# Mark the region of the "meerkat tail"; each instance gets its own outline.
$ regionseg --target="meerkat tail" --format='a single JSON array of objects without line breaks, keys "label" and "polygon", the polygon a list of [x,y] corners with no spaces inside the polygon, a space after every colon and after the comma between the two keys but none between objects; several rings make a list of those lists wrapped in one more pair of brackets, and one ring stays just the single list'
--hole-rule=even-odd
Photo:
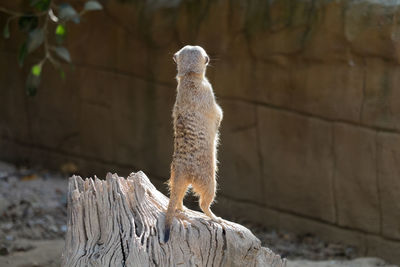
[{"label": "meerkat tail", "polygon": [[167,243],[169,239],[170,235],[170,225],[167,225],[166,223],[165,227],[164,238],[164,242]]},{"label": "meerkat tail", "polygon": [[168,242],[170,235],[170,230],[172,222],[173,217],[175,212],[177,202],[175,198],[176,197],[171,196],[168,207],[165,217],[165,223],[164,238],[164,242]]},{"label": "meerkat tail", "polygon": [[165,243],[168,242],[170,235],[170,230],[172,218],[172,216],[167,214],[166,217],[164,233],[164,241]]}]

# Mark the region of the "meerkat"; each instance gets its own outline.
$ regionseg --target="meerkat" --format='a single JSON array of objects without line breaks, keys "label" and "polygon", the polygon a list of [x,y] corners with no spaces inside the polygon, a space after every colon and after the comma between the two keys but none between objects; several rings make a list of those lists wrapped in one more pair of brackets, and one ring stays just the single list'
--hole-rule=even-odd
[{"label": "meerkat", "polygon": [[188,186],[191,185],[194,192],[199,198],[199,205],[202,211],[215,222],[222,222],[221,218],[215,216],[210,207],[214,200],[216,194],[217,148],[219,137],[219,129],[223,115],[222,110],[216,102],[212,87],[205,76],[206,68],[210,60],[203,47],[187,45],[172,56],[177,66],[177,74],[176,78],[178,83],[176,101],[173,108],[174,148],[169,184],[170,194],[170,199],[166,214],[164,241],[167,242],[169,238],[171,223],[177,209],[183,211],[183,199],[187,191]]}]

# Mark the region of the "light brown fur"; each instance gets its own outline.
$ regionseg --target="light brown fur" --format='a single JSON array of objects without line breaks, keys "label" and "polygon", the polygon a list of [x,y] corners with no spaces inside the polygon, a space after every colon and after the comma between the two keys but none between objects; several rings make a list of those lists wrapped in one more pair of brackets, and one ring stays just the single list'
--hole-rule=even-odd
[{"label": "light brown fur", "polygon": [[219,222],[222,220],[215,216],[210,209],[210,206],[214,200],[216,191],[216,181],[217,161],[216,157],[218,141],[218,131],[222,118],[222,111],[216,102],[215,98],[211,85],[205,77],[205,72],[209,59],[204,49],[198,46],[186,46],[174,55],[174,59],[177,64],[178,73],[177,78],[178,84],[176,101],[173,110],[174,140],[174,152],[171,167],[171,175],[169,183],[170,187],[170,200],[166,216],[165,231],[165,241],[168,241],[171,222],[175,214],[176,209],[183,210],[183,199],[186,193],[188,186],[192,185],[193,190],[199,197],[199,201],[200,207],[205,214],[215,221]]}]

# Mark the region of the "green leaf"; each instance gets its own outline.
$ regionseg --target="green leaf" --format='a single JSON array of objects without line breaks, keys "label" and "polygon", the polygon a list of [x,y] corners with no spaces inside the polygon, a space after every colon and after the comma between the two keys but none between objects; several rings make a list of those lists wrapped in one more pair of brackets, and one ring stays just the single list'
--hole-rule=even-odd
[{"label": "green leaf", "polygon": [[42,67],[41,64],[37,64],[33,66],[32,65],[31,72],[34,76],[40,76],[41,74]]},{"label": "green leaf", "polygon": [[34,30],[38,25],[38,17],[34,15],[29,15],[29,14],[19,18],[18,22],[19,28],[21,31],[28,32]]},{"label": "green leaf", "polygon": [[18,55],[18,62],[20,67],[22,67],[26,56],[28,54],[27,43],[28,42],[24,42],[20,47]]},{"label": "green leaf", "polygon": [[71,20],[75,23],[79,23],[80,22],[80,18],[79,15],[74,8],[70,5],[66,3],[62,3],[64,4],[59,5],[59,18],[62,20],[66,21]]},{"label": "green leaf", "polygon": [[4,27],[3,32],[3,37],[6,39],[10,38],[10,32],[9,25],[9,21],[8,19]]},{"label": "green leaf", "polygon": [[37,88],[39,87],[40,83],[40,76],[37,76],[31,73],[28,76],[26,83],[26,92],[28,96],[35,96],[37,92]]},{"label": "green leaf", "polygon": [[29,33],[28,38],[27,46],[28,50],[28,53],[30,53],[36,49],[43,43],[44,39],[44,33],[43,29],[41,29],[37,28]]},{"label": "green leaf", "polygon": [[66,29],[64,25],[60,24],[56,27],[56,32],[55,30],[56,35],[61,35],[61,36],[66,34]]},{"label": "green leaf", "polygon": [[50,5],[51,1],[49,0],[30,0],[30,4],[33,8],[34,7],[40,11],[44,11],[48,9]]},{"label": "green leaf", "polygon": [[66,27],[62,24],[58,24],[56,28],[55,33],[56,42],[59,44],[61,44],[64,40],[66,36],[67,32],[66,31]]},{"label": "green leaf", "polygon": [[58,56],[68,62],[71,62],[70,54],[68,50],[64,47],[60,46],[56,47],[55,46],[54,50]]},{"label": "green leaf", "polygon": [[97,1],[92,0],[88,1],[87,1],[84,6],[84,10],[88,11],[97,10],[101,10],[103,9],[102,5]]}]

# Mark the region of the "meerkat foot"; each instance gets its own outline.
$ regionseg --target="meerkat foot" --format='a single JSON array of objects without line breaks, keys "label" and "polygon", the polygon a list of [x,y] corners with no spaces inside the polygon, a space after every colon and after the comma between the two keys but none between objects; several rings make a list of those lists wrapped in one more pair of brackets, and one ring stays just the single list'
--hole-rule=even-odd
[{"label": "meerkat foot", "polygon": [[222,223],[223,221],[221,217],[213,216],[215,217],[211,217],[211,220],[217,223]]},{"label": "meerkat foot", "polygon": [[184,208],[183,203],[180,203],[179,205],[178,203],[177,210],[182,211],[184,211]]},{"label": "meerkat foot", "polygon": [[210,209],[210,205],[211,201],[206,201],[205,203],[204,199],[200,199],[200,207],[204,213],[206,215],[213,221],[219,223],[223,222],[221,218],[216,216]]},{"label": "meerkat foot", "polygon": [[222,221],[223,221],[221,217],[218,217],[209,210],[204,213],[214,222],[218,223],[222,223]]},{"label": "meerkat foot", "polygon": [[176,217],[182,220],[189,220],[189,218],[187,214],[184,214],[186,213],[182,210],[178,210],[177,208],[176,213]]}]

